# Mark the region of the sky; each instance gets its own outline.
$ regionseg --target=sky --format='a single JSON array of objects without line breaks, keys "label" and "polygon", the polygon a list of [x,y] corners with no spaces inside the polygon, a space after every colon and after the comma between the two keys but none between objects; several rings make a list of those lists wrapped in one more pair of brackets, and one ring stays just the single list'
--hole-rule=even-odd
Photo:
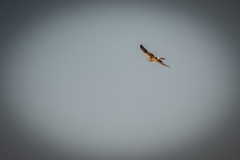
[{"label": "sky", "polygon": [[[188,6],[167,4],[153,1],[145,2],[141,1],[117,2],[105,2],[87,2],[71,3],[47,8],[45,13],[39,6],[37,12],[28,11],[33,13],[21,27],[9,37],[9,42],[5,42],[7,55],[3,53],[4,60],[2,69],[5,102],[10,106],[4,109],[8,117],[17,127],[23,133],[31,136],[58,153],[62,152],[71,155],[92,157],[135,157],[171,155],[188,152],[192,149],[214,144],[227,132],[229,125],[236,110],[239,76],[237,58],[237,49],[231,41],[236,40],[231,37],[232,32],[225,26],[217,27],[222,23],[213,15],[209,16],[200,9],[198,10]],[[166,58],[163,62],[170,66],[170,69],[154,62],[147,62],[147,56],[140,50],[140,44],[156,56]]]}]

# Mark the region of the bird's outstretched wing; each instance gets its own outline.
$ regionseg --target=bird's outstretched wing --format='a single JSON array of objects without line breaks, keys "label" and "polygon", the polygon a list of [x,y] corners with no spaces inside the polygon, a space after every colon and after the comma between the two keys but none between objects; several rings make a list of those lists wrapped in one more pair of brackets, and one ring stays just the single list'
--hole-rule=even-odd
[{"label": "bird's outstretched wing", "polygon": [[162,65],[170,68],[171,67],[167,65],[160,60],[158,59],[157,63],[161,64]]},{"label": "bird's outstretched wing", "polygon": [[154,57],[154,55],[146,50],[142,45],[141,43],[140,48],[148,57]]}]

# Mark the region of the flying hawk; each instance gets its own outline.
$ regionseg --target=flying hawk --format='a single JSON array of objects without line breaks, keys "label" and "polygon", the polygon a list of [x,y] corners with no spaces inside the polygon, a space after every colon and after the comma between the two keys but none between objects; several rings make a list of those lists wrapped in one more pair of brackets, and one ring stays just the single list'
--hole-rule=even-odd
[{"label": "flying hawk", "polygon": [[162,62],[162,60],[165,60],[165,58],[156,57],[151,53],[146,50],[142,45],[141,43],[140,47],[141,49],[144,53],[145,54],[148,56],[148,60],[149,62],[154,61],[165,66],[169,67],[169,68],[171,67],[167,65]]}]

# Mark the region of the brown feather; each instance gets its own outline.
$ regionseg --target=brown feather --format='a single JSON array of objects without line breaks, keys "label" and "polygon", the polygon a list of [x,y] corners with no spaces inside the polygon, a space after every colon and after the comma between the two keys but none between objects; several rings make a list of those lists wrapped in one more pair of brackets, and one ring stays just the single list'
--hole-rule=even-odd
[{"label": "brown feather", "polygon": [[149,57],[152,58],[150,57],[155,57],[152,53],[148,52],[143,46],[141,43],[140,47],[143,52]]},{"label": "brown feather", "polygon": [[140,48],[144,53],[145,54],[149,57],[148,60],[149,62],[154,61],[162,65],[170,68],[171,67],[162,62],[162,60],[165,60],[165,58],[156,57],[151,53],[146,50],[141,43]]}]

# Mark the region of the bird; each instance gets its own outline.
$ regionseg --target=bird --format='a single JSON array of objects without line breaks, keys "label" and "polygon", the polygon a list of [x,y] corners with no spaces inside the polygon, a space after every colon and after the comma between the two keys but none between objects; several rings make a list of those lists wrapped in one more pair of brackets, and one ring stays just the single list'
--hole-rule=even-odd
[{"label": "bird", "polygon": [[162,60],[165,60],[165,58],[162,58],[154,56],[153,54],[149,52],[144,48],[142,44],[140,44],[140,48],[144,53],[145,54],[148,56],[148,60],[149,62],[154,61],[162,65],[170,68],[171,67],[167,65],[162,62]]}]

